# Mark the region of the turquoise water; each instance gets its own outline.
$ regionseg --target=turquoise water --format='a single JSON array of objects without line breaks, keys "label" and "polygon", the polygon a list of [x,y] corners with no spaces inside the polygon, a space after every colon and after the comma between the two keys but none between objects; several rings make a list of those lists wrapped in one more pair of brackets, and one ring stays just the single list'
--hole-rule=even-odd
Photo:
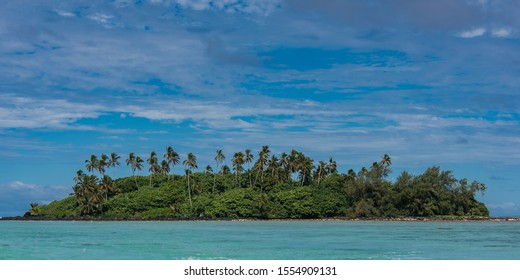
[{"label": "turquoise water", "polygon": [[304,221],[244,221],[140,222],[83,222],[61,221],[1,221],[0,226],[0,259],[143,259],[299,259],[450,259],[520,259],[520,223],[512,222],[402,222]]}]

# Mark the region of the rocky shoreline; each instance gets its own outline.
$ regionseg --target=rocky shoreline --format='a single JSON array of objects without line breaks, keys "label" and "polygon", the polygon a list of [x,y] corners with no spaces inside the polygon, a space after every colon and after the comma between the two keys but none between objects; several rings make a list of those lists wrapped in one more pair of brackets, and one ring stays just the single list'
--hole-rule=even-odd
[{"label": "rocky shoreline", "polygon": [[244,218],[202,218],[198,217],[188,218],[181,218],[161,217],[146,219],[137,217],[131,218],[117,218],[95,217],[71,217],[57,218],[21,216],[14,217],[0,217],[0,221],[362,221],[401,222],[473,222],[477,221],[494,222],[520,222],[520,217],[437,217],[395,217],[391,218],[379,217],[362,217],[356,218],[344,217],[340,217],[317,219],[266,219]]}]

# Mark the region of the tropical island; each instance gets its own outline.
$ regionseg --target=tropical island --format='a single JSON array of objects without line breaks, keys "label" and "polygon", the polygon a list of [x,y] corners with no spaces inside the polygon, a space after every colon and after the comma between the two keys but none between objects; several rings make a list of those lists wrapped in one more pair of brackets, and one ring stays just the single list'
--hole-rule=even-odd
[{"label": "tropical island", "polygon": [[[115,153],[90,156],[85,162],[85,171],[77,170],[70,196],[46,205],[31,204],[31,209],[24,215],[25,219],[97,219],[104,220],[189,219],[225,219],[229,218],[274,219],[372,218],[427,217],[471,217],[482,218],[489,217],[489,212],[484,203],[477,201],[475,197],[477,192],[485,193],[486,185],[476,181],[470,183],[466,178],[460,179],[455,178],[452,171],[444,171],[436,166],[428,168],[421,175],[413,175],[404,170],[393,183],[387,179],[391,171],[391,158],[386,154],[368,168],[364,167],[357,172],[351,169],[346,173],[339,173],[335,159],[330,158],[326,161],[315,161],[303,153],[293,149],[289,153],[273,154],[266,145],[255,156],[251,150],[235,152],[231,158],[231,168],[224,163],[226,157],[222,150],[217,150],[214,157],[215,166],[208,165],[200,173],[196,155],[189,152],[184,160],[172,147],[167,147],[162,158],[154,151],[145,160],[132,152],[124,161]],[[109,176],[107,171],[124,162],[132,171],[132,176],[114,179]],[[177,165],[183,166],[184,175],[173,174]],[[145,176],[138,174],[146,169],[149,173]]]}]

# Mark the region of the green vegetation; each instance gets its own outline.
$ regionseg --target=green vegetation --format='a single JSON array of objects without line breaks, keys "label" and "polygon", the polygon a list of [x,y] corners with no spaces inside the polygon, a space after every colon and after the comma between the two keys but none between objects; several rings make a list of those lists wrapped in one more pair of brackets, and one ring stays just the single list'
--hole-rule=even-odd
[{"label": "green vegetation", "polygon": [[106,169],[119,165],[119,155],[112,153],[110,157],[103,154],[99,160],[95,154],[85,161],[88,174],[79,169],[74,179],[73,193],[69,197],[43,206],[33,203],[25,217],[38,217],[55,219],[68,218],[143,219],[174,218],[287,218],[368,217],[428,217],[441,216],[452,217],[469,216],[488,217],[489,213],[485,205],[474,198],[477,192],[485,193],[485,185],[476,181],[471,183],[466,179],[455,179],[451,171],[443,171],[438,167],[428,168],[424,173],[414,176],[404,170],[393,183],[387,179],[391,171],[391,158],[385,154],[380,162],[374,162],[370,168],[363,167],[358,173],[351,169],[345,175],[338,172],[337,165],[333,158],[314,165],[314,160],[295,150],[275,156],[271,152],[268,146],[263,146],[256,159],[249,149],[244,152],[236,152],[231,159],[233,172],[223,163],[226,158],[222,150],[217,150],[215,158],[215,170],[209,164],[203,172],[198,172],[197,156],[190,152],[182,163],[185,169],[184,176],[169,173],[181,160],[179,155],[169,146],[160,164],[156,152],[152,152],[147,160],[149,176],[140,176],[136,174],[144,168],[142,159],[133,153],[129,154],[125,164],[132,169],[132,177],[114,179],[105,174]]}]

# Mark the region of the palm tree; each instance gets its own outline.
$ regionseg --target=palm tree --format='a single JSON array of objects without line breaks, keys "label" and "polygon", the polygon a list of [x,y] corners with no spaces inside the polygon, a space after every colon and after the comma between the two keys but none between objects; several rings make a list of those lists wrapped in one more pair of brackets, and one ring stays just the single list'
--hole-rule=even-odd
[{"label": "palm tree", "polygon": [[136,184],[136,188],[138,188],[137,179],[135,176],[136,169],[138,171],[140,171],[143,167],[142,163],[143,161],[139,156],[135,156],[135,155],[132,151],[129,155],[128,159],[126,161],[127,166],[130,165],[132,170],[133,176]]},{"label": "palm tree", "polygon": [[86,176],[83,172],[82,170],[78,170],[76,174],[77,174],[75,178],[74,177],[74,182],[73,191],[75,196],[79,203],[79,198],[83,196],[83,191],[82,187],[83,181]]},{"label": "palm tree", "polygon": [[317,167],[315,173],[316,178],[317,177],[318,182],[318,186],[319,188],[321,178],[322,176],[326,176],[328,168],[326,167],[328,167],[326,163],[322,161],[319,161],[319,163]]},{"label": "palm tree", "polygon": [[129,165],[133,165],[133,162],[135,162],[135,154],[132,152],[130,152],[128,158],[126,160],[127,167]]},{"label": "palm tree", "polygon": [[83,178],[84,174],[85,175],[83,171],[81,170],[77,170],[76,175],[73,180],[74,180],[75,185],[76,184],[80,183]]},{"label": "palm tree", "polygon": [[355,183],[356,177],[357,177],[356,173],[353,169],[349,169],[347,175],[347,185],[349,186],[353,186]]},{"label": "palm tree", "polygon": [[362,177],[362,178],[367,176],[368,172],[368,169],[367,168],[363,166],[361,170],[357,173],[359,173],[358,177]]},{"label": "palm tree", "polygon": [[297,173],[302,185],[304,181],[310,177],[310,171],[312,171],[313,167],[312,163],[312,159],[311,159],[307,157],[301,152],[299,152],[293,149],[288,157],[288,163],[289,169],[292,174]]},{"label": "palm tree", "polygon": [[[218,170],[219,163],[221,163],[225,160],[225,156],[222,151],[221,149],[220,149],[216,151],[216,155],[214,159],[215,159],[216,163],[216,170]],[[215,192],[216,178],[216,176],[214,176],[213,193]]]},{"label": "palm tree", "polygon": [[304,182],[308,179],[309,179],[312,173],[312,171],[314,168],[313,161],[311,158],[303,156],[303,153],[302,155],[303,157],[300,163],[300,170],[301,186],[303,186]]},{"label": "palm tree", "polygon": [[390,174],[391,170],[390,171],[391,160],[390,156],[388,154],[384,154],[383,158],[380,163],[380,164],[382,167],[382,176],[386,177]]},{"label": "palm tree", "polygon": [[88,215],[92,213],[96,210],[99,210],[103,197],[100,186],[99,180],[96,176],[92,175],[82,175],[82,177],[74,187],[75,196],[80,206],[80,210],[82,215]]},{"label": "palm tree", "polygon": [[103,197],[99,179],[95,176],[91,175],[92,176],[86,176],[89,177],[85,180],[87,184],[87,192],[88,196],[87,198],[88,202],[87,203],[92,212],[99,211],[101,207],[101,205],[103,201]]},{"label": "palm tree", "polygon": [[266,170],[270,172],[271,177],[274,182],[278,183],[283,180],[283,171],[280,167],[280,161],[277,157],[276,155],[272,155],[268,162],[267,168]]},{"label": "palm tree", "polygon": [[383,158],[381,162],[383,165],[387,165],[387,166],[391,165],[392,161],[391,163],[391,159],[389,155],[388,154],[384,154]]},{"label": "palm tree", "polygon": [[99,160],[99,162],[98,169],[101,175],[101,177],[103,177],[105,172],[105,167],[108,166],[110,160],[108,156],[106,154],[102,154],[101,156],[101,160]]},{"label": "palm tree", "polygon": [[347,179],[350,180],[355,180],[356,176],[356,174],[354,170],[353,169],[349,169],[347,175]]},{"label": "palm tree", "polygon": [[190,173],[191,173],[193,169],[197,169],[198,167],[197,163],[197,159],[195,155],[191,152],[187,154],[187,159],[183,161],[183,165],[188,168],[189,172],[187,175],[188,179],[188,191],[189,197],[190,207],[192,207],[191,193],[190,184]]},{"label": "palm tree", "polygon": [[261,178],[262,186],[264,181],[265,180],[263,180],[265,168],[266,168],[268,160],[270,153],[269,147],[267,146],[263,146],[261,151],[259,151],[258,156],[259,156],[257,161],[255,164],[257,171],[257,175],[255,179],[255,186],[258,178],[258,174],[261,173]]},{"label": "palm tree", "polygon": [[289,166],[288,155],[284,152],[282,152],[280,156],[279,166],[281,167],[283,171],[286,176],[286,179],[289,179],[290,169],[289,171]]},{"label": "palm tree", "polygon": [[228,165],[223,165],[221,169],[221,173],[224,175],[230,174],[230,172],[231,174],[230,169]]},{"label": "palm tree", "polygon": [[162,160],[161,163],[160,169],[160,173],[163,174],[168,175],[170,171],[170,168],[168,162],[166,160]]},{"label": "palm tree", "polygon": [[99,161],[97,158],[97,156],[92,154],[89,160],[85,160],[86,164],[85,168],[91,173],[93,173],[93,171],[98,170],[99,162]]},{"label": "palm tree", "polygon": [[[108,166],[111,168],[115,167],[120,165],[119,158],[120,160],[120,156],[117,153],[113,152],[111,154]],[[113,176],[115,179],[115,170],[113,170]]]},{"label": "palm tree", "polygon": [[[175,177],[174,172],[174,166],[180,162],[180,158],[177,152],[175,152],[171,146],[168,146],[167,149],[166,153],[164,154],[164,158],[165,158],[168,164],[172,164],[172,169],[173,181]],[[168,178],[171,179],[171,177]]]},{"label": "palm tree", "polygon": [[211,165],[207,165],[204,172],[206,175],[211,174],[213,173],[213,169],[212,169]]},{"label": "palm tree", "polygon": [[287,168],[291,176],[290,176],[292,181],[293,179],[294,173],[296,173],[299,169],[300,161],[301,157],[301,153],[293,149],[292,149],[290,154],[287,159]]},{"label": "palm tree", "polygon": [[105,201],[108,201],[108,194],[113,188],[113,181],[109,176],[105,175],[102,178],[100,186],[104,195],[105,195]]},{"label": "palm tree", "polygon": [[30,206],[32,208],[28,211],[31,216],[37,216],[41,211],[40,205],[37,203],[30,203]]},{"label": "palm tree", "polygon": [[337,174],[337,162],[331,157],[329,157],[329,162],[326,167],[327,168],[327,172],[331,174]]},{"label": "palm tree", "polygon": [[279,162],[278,158],[274,155],[272,155],[268,163],[268,165],[267,169],[271,171],[271,175],[274,179],[275,175],[275,172],[277,172],[279,168]]},{"label": "palm tree", "polygon": [[250,164],[253,160],[254,158],[253,154],[252,154],[250,149],[246,149],[245,151],[245,155],[244,159],[245,161],[248,165],[248,171],[250,187],[252,187],[251,175]]},{"label": "palm tree", "polygon": [[235,153],[232,160],[232,164],[235,170],[237,183],[237,187],[240,184],[239,175],[242,171],[243,170],[242,166],[244,163],[244,155],[242,152],[238,152],[236,153]]},{"label": "palm tree", "polygon": [[150,176],[149,174],[150,180],[150,188],[152,185],[152,175],[156,173],[160,170],[160,168],[158,164],[158,159],[155,152],[153,150],[150,154],[150,157],[147,159],[147,163],[150,165],[149,170]]}]

